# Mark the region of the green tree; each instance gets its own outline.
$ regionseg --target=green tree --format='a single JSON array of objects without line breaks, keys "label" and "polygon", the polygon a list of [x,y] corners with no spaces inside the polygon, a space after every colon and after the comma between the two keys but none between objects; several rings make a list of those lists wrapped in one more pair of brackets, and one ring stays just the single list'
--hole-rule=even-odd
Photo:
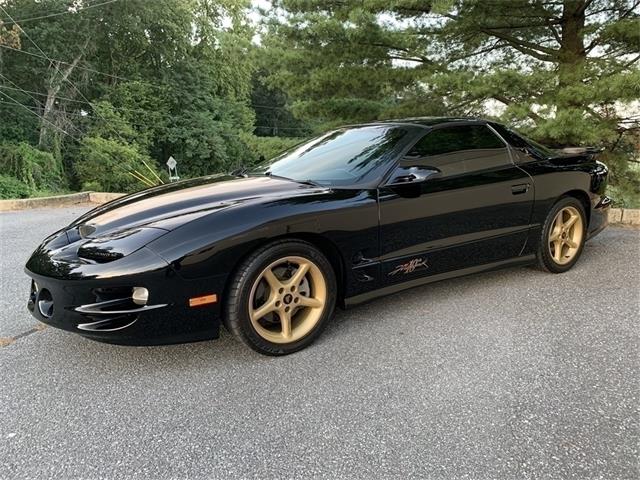
[{"label": "green tree", "polygon": [[415,12],[405,14],[403,8],[425,2],[406,1],[320,1],[277,0],[272,14],[265,12],[267,32],[264,43],[274,71],[269,84],[281,86],[294,102],[293,112],[304,118],[331,124],[401,116],[442,114],[446,112],[442,99],[432,94],[423,82],[432,72],[432,64],[427,55],[429,40],[416,37],[411,29],[402,25],[405,15],[415,16]]},{"label": "green tree", "polygon": [[364,120],[401,115],[428,115],[440,113],[455,115],[492,115],[516,125],[537,139],[559,146],[574,145],[594,145],[607,147],[607,159],[613,166],[613,182],[627,183],[627,192],[638,188],[637,180],[628,167],[629,140],[620,127],[635,119],[620,106],[631,105],[640,98],[640,32],[638,0],[434,0],[362,1],[276,0],[274,12],[268,19],[266,44],[278,69],[270,81],[282,85],[299,107],[299,114],[339,120]]},{"label": "green tree", "polygon": [[254,133],[259,136],[270,137],[296,137],[308,135],[313,131],[309,123],[297,118],[291,110],[288,96],[281,88],[268,82],[270,71],[267,64],[254,73],[252,84],[251,100],[255,115],[255,128]]},{"label": "green tree", "polygon": [[67,172],[76,173],[75,164],[86,160],[87,144],[115,152],[97,139],[132,148],[146,159],[153,158],[153,169],[163,166],[170,153],[180,160],[182,174],[195,175],[216,171],[232,164],[248,150],[240,134],[251,132],[253,120],[249,100],[253,67],[250,54],[253,31],[243,18],[249,0],[127,0],[96,5],[84,0],[6,0],[0,4],[0,92],[0,112],[7,121],[0,122],[0,140],[26,141],[63,158]]},{"label": "green tree", "polygon": [[[439,51],[437,57],[450,62],[435,82],[439,92],[476,105],[488,99],[494,99],[506,107],[504,118],[534,126],[538,137],[560,144],[606,142],[610,147],[615,141],[617,124],[626,119],[614,108],[615,102],[629,102],[640,98],[640,72],[636,63],[640,57],[640,26],[637,0],[574,0],[529,2],[524,0],[482,2],[481,0],[451,2],[451,7],[442,10],[439,16],[438,41]],[[460,88],[463,81],[467,88]]]}]

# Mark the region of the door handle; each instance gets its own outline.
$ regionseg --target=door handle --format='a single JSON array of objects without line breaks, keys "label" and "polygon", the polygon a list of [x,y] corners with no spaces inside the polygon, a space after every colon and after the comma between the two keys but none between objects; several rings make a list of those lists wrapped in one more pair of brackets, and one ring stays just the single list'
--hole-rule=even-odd
[{"label": "door handle", "polygon": [[529,189],[530,185],[529,183],[525,183],[521,184],[513,185],[511,187],[512,194],[515,195],[522,194],[526,193]]}]

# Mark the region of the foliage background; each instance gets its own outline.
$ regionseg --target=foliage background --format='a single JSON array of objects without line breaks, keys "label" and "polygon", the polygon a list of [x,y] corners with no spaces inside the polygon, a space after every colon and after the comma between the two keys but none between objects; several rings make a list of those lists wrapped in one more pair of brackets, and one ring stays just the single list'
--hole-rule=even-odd
[{"label": "foliage background", "polygon": [[622,206],[640,207],[639,135],[640,127],[640,0],[253,0],[0,0],[0,197],[14,197],[82,189],[132,191],[166,180],[165,161],[173,154],[182,178],[230,170],[276,153],[321,130],[339,124],[385,118],[433,115],[466,115],[494,117],[512,125],[537,140],[555,147],[583,145],[604,147],[603,160],[611,167],[611,193]]}]

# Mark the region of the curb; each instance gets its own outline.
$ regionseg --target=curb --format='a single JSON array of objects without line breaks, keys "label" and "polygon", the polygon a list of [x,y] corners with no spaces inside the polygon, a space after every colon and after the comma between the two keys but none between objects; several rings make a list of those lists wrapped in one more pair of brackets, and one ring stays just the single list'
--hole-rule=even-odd
[{"label": "curb", "polygon": [[12,211],[39,208],[66,207],[86,203],[102,204],[125,195],[120,193],[100,192],[82,192],[78,193],[58,196],[7,200],[0,200],[0,211]]},{"label": "curb", "polygon": [[640,226],[640,209],[634,209],[612,208],[609,213],[609,224],[620,224],[625,225]]}]

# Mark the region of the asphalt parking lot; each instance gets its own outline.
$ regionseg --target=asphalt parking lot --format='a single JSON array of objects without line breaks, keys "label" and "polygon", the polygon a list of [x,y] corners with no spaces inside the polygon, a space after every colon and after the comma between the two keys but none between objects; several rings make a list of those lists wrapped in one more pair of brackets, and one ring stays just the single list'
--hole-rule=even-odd
[{"label": "asphalt parking lot", "polygon": [[82,207],[0,213],[2,277],[0,336],[8,344],[0,348],[0,478],[168,478],[422,478],[519,479],[523,478],[634,479],[639,477],[640,412],[639,339],[640,299],[640,230],[610,228],[587,245],[579,265],[564,275],[551,275],[527,268],[516,268],[423,286],[340,313],[313,347],[285,358],[269,358],[253,353],[225,334],[218,341],[163,347],[123,347],[101,344],[50,328],[39,330],[25,308],[29,282],[21,268],[38,241],[87,209]]}]

